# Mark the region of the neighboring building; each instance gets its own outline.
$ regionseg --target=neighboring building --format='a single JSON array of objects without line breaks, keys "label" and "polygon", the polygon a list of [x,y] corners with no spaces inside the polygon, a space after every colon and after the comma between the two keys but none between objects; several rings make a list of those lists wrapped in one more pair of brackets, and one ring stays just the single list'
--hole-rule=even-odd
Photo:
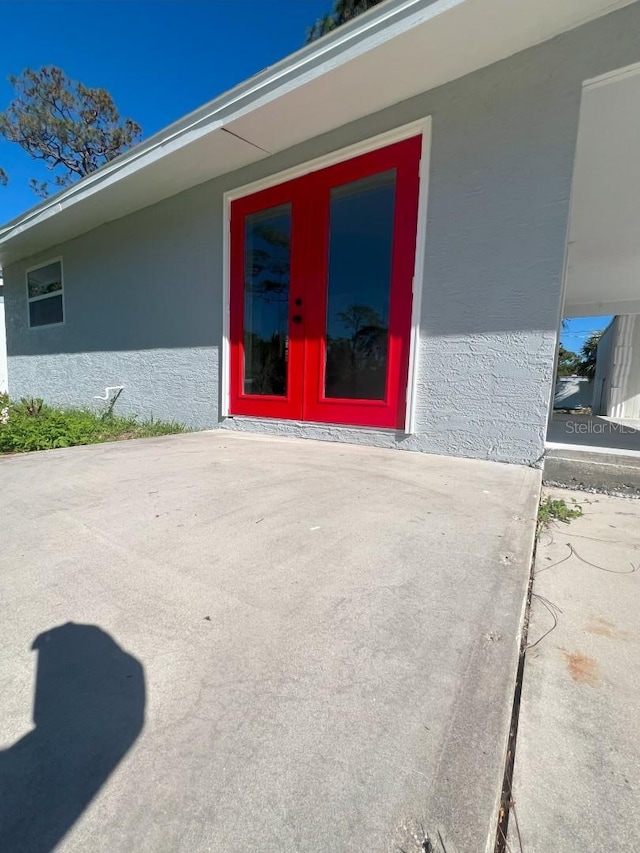
[{"label": "neighboring building", "polygon": [[601,337],[597,347],[596,370],[594,386],[594,414],[608,416],[620,419],[640,419],[640,315],[635,315],[615,316]]},{"label": "neighboring building", "polygon": [[7,393],[8,384],[7,351],[6,344],[5,319],[3,279],[2,272],[0,269],[0,393]]},{"label": "neighboring building", "polygon": [[594,383],[589,379],[585,377],[575,376],[566,376],[562,377],[557,377],[554,398],[554,409],[561,410],[570,410],[591,408],[592,404]]},{"label": "neighboring building", "polygon": [[619,0],[389,0],[213,101],[0,229],[0,260],[5,272],[11,394],[41,396],[52,402],[86,405],[107,386],[125,386],[118,407],[196,426],[265,431],[533,464],[541,459],[554,388],[554,360],[562,302],[571,190],[583,86],[640,60],[640,4]]}]

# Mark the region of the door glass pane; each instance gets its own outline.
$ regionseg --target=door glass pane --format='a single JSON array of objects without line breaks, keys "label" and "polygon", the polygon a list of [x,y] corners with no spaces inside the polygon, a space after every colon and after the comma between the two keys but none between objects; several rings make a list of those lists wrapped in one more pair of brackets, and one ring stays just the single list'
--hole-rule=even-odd
[{"label": "door glass pane", "polygon": [[337,398],[381,400],[385,398],[387,370],[387,352],[396,173],[393,170],[333,189],[331,193],[326,337],[325,398]]},{"label": "door glass pane", "polygon": [[285,396],[287,391],[288,329],[290,268],[291,205],[284,205],[247,216],[245,227],[245,286],[244,309],[244,394]]}]

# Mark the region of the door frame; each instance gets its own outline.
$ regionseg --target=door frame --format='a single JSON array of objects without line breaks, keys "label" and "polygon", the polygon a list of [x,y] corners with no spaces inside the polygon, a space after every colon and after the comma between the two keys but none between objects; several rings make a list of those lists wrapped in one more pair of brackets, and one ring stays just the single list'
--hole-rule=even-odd
[{"label": "door frame", "polygon": [[[261,179],[225,192],[223,196],[223,249],[222,253],[223,307],[223,328],[220,373],[221,418],[228,417],[230,413],[231,346],[230,341],[230,298],[231,286],[230,255],[231,233],[231,205],[233,201],[325,168],[415,136],[422,136],[421,155],[419,171],[419,192],[414,271],[413,276],[411,322],[404,433],[412,435],[415,431],[418,344],[423,290],[427,229],[427,212],[432,118],[428,116],[369,138]],[[367,430],[372,428],[355,426],[351,428]]]}]

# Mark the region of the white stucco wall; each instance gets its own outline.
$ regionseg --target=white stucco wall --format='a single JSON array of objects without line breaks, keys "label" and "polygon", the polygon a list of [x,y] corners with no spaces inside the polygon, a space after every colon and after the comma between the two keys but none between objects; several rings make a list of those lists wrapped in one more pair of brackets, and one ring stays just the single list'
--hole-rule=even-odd
[{"label": "white stucco wall", "polygon": [[633,323],[633,328],[630,334],[630,350],[628,358],[624,391],[621,418],[640,419],[640,315],[633,315],[630,319]]},{"label": "white stucco wall", "polygon": [[595,383],[596,391],[595,398],[599,403],[597,413],[617,418],[640,419],[640,315],[620,315],[615,317],[603,335],[598,345]]},{"label": "white stucco wall", "polygon": [[[425,451],[533,464],[543,455],[548,411],[553,393],[553,367],[560,314],[565,243],[582,81],[640,59],[640,4],[635,4],[501,62],[233,173],[209,182],[6,269],[10,384],[14,394],[36,394],[52,401],[86,404],[107,385],[125,385],[120,409],[175,419],[197,427],[220,424],[223,314],[223,193],[430,114],[433,122],[424,282],[418,353],[416,431],[411,435],[272,421],[228,420],[226,426],[387,445]],[[59,253],[64,257],[66,325],[37,331],[26,328],[24,267]]]},{"label": "white stucco wall", "polygon": [[594,383],[586,377],[571,376],[557,377],[554,398],[554,408],[559,409],[572,409],[590,407],[592,404]]},{"label": "white stucco wall", "polygon": [[607,416],[609,412],[609,403],[611,383],[611,378],[613,367],[613,354],[617,333],[618,317],[614,317],[602,334],[598,343],[596,361],[596,371],[594,379],[593,406],[593,414]]}]

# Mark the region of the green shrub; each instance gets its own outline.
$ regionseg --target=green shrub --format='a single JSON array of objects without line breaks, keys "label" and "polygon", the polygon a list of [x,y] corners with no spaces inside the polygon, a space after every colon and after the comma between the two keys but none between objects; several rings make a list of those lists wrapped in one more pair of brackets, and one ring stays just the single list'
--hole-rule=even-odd
[{"label": "green shrub", "polygon": [[23,452],[59,448],[134,438],[149,437],[184,432],[185,428],[181,424],[158,421],[152,419],[140,421],[135,417],[119,417],[106,412],[101,414],[87,409],[64,409],[48,406],[39,399],[22,400],[18,403],[9,401],[6,395],[0,395],[0,453]]}]

